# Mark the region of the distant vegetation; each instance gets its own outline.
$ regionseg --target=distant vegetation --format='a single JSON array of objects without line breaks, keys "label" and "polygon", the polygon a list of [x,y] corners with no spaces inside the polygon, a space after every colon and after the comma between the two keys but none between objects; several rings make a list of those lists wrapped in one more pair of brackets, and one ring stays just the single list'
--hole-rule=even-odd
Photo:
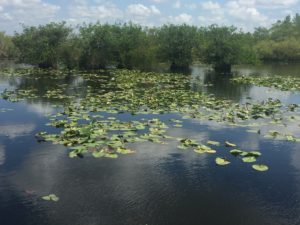
[{"label": "distant vegetation", "polygon": [[0,59],[7,58],[15,58],[17,55],[17,49],[15,47],[13,42],[12,41],[12,37],[8,36],[3,32],[0,32]]},{"label": "distant vegetation", "polygon": [[300,60],[300,17],[297,13],[294,17],[288,16],[283,20],[272,25],[270,29],[261,27],[255,29],[253,33],[241,31],[234,27],[213,25],[208,27],[198,27],[186,25],[166,25],[154,28],[143,27],[132,23],[118,24],[83,24],[75,29],[69,26],[65,22],[42,25],[35,27],[23,27],[23,31],[10,37],[0,32],[0,58],[7,58],[16,57],[19,61],[45,68],[69,68],[95,69],[113,66],[120,68],[135,69],[150,69],[158,63],[168,63],[172,69],[187,68],[194,62],[210,63],[216,70],[229,71],[232,65],[239,64],[253,64],[272,61],[291,62]]},{"label": "distant vegetation", "polygon": [[300,61],[300,16],[296,13],[295,17],[287,16],[284,20],[276,22],[270,29],[262,28],[257,28],[253,35],[257,43],[255,47],[258,54],[261,60],[266,61]]},{"label": "distant vegetation", "polygon": [[37,27],[24,27],[23,32],[20,34],[16,33],[13,39],[14,44],[20,52],[20,56],[19,57],[22,62],[37,65],[40,67],[45,68],[52,67],[56,68],[61,63],[63,59],[62,54],[64,49],[63,49],[66,44],[70,40],[69,37],[73,29],[66,27],[65,23],[51,23],[46,25]]}]

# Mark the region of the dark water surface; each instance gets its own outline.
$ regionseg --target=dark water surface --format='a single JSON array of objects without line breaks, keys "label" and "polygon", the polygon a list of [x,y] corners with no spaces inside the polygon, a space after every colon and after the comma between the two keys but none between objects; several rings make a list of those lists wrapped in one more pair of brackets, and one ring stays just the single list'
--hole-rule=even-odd
[{"label": "dark water surface", "polygon": [[[115,159],[86,157],[72,159],[68,157],[68,151],[66,147],[49,143],[38,143],[34,137],[37,132],[56,130],[45,125],[49,121],[46,114],[57,111],[51,105],[60,103],[42,99],[37,99],[14,103],[0,100],[0,109],[13,109],[10,111],[0,112],[0,225],[151,225],[184,225],[188,224],[219,225],[300,225],[300,143],[271,140],[254,133],[248,133],[245,128],[237,128],[211,122],[185,120],[183,128],[172,129],[169,135],[186,137],[200,141],[209,139],[223,142],[229,140],[237,144],[241,149],[260,150],[263,155],[257,161],[267,164],[271,170],[261,173],[253,170],[250,165],[234,159],[230,165],[222,168],[215,165],[215,156],[207,154],[200,155],[190,151],[183,151],[176,148],[176,143],[165,145],[150,143],[135,144],[136,154]],[[215,74],[204,67],[193,67],[192,74],[198,80],[192,85],[195,91],[203,90],[211,94],[238,102],[243,102],[248,96],[261,101],[269,97],[278,98],[285,103],[300,103],[300,94],[280,91],[273,89],[248,85],[240,85],[229,82],[230,75]],[[235,69],[235,73],[246,74],[274,74],[299,76],[300,66],[276,65],[278,66],[243,67]],[[23,87],[34,84],[41,92],[55,84],[46,78],[33,84],[25,78],[13,78],[0,75],[0,90]],[[67,76],[59,82],[68,84],[71,93],[83,91],[87,82],[76,76]],[[61,200],[57,202],[42,201],[40,197],[54,192]],[[228,150],[221,146],[217,150],[228,157]],[[300,127],[296,125],[292,132],[300,137]],[[160,115],[162,121],[175,116]],[[131,115],[123,114],[120,118],[130,119]],[[213,84],[203,87],[200,83]]]}]

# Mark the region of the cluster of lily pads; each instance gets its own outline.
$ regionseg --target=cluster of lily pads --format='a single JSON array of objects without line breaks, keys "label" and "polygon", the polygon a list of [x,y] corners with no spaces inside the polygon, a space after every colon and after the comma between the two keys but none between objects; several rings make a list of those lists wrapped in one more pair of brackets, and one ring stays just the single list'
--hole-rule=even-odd
[{"label": "cluster of lily pads", "polygon": [[[252,127],[261,126],[258,122],[256,125],[249,123],[261,119],[267,120],[271,123],[284,125],[286,116],[293,112],[293,118],[297,119],[294,115],[298,109],[298,105],[285,106],[277,99],[270,98],[261,102],[249,101],[243,104],[238,104],[225,99],[219,99],[205,93],[192,91],[190,77],[178,74],[165,74],[124,70],[119,70],[87,72],[82,72],[67,76],[81,77],[85,83],[80,91],[60,82],[61,76],[66,76],[60,72],[50,71],[50,75],[45,71],[26,70],[18,73],[17,78],[23,76],[34,81],[42,80],[44,76],[51,76],[55,81],[55,86],[42,92],[33,85],[12,90],[6,90],[0,95],[4,99],[13,102],[43,98],[54,100],[61,103],[56,114],[50,116],[48,125],[58,128],[58,132],[49,134],[45,132],[41,132],[36,135],[37,141],[50,141],[57,144],[62,144],[70,148],[69,157],[84,157],[85,153],[97,157],[117,158],[121,154],[132,154],[136,152],[129,147],[133,143],[147,141],[166,145],[170,141],[178,141],[178,148],[183,149],[191,148],[197,153],[201,154],[205,153],[212,154],[217,152],[211,146],[221,144],[216,141],[209,141],[205,144],[187,138],[167,136],[170,127],[174,129],[183,127],[183,121],[173,118],[166,122],[160,120],[159,115],[166,114],[180,116],[184,119],[213,121],[234,126]],[[231,151],[231,154],[242,158],[242,162],[254,162],[260,156],[260,152],[245,152],[237,149]],[[227,159],[218,157],[215,162],[219,165],[226,165],[230,163]],[[265,171],[267,167],[263,165],[253,165],[254,170]],[[118,119],[118,114],[130,114],[132,119]],[[299,140],[295,137],[285,136],[287,140]],[[145,116],[146,118],[135,119],[134,115]],[[226,147],[232,147],[228,141]]]},{"label": "cluster of lily pads", "polygon": [[258,86],[273,87],[279,89],[283,91],[300,91],[300,77],[296,77],[276,76],[240,76],[232,79],[232,81],[237,83],[244,84],[252,84]]},{"label": "cluster of lily pads", "polygon": [[[179,139],[180,143],[181,144],[177,147],[180,149],[188,149],[189,147],[194,148],[194,152],[195,152],[199,154],[205,154],[203,153],[214,154],[218,152],[210,147],[210,146],[221,146],[220,142],[214,141],[207,141],[207,145],[201,144],[194,140],[188,139]],[[233,156],[242,158],[242,162],[249,163],[251,163],[256,162],[258,157],[262,155],[261,152],[257,151],[244,151],[237,149],[232,149],[230,152]],[[215,163],[220,166],[225,166],[231,163],[227,158],[223,157],[216,157],[215,159]],[[254,164],[253,163],[252,168],[258,171],[267,171],[269,167],[263,164]],[[233,143],[226,141],[224,145],[229,148],[237,147],[237,145]]]}]

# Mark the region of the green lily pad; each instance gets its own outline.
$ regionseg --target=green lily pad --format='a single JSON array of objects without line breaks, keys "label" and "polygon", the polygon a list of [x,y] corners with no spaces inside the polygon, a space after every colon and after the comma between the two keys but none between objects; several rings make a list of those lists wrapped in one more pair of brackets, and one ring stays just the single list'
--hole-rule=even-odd
[{"label": "green lily pad", "polygon": [[214,141],[209,141],[211,140],[207,141],[207,144],[216,146],[220,146],[220,142]]},{"label": "green lily pad", "polygon": [[243,151],[236,149],[234,149],[230,151],[231,154],[235,156],[237,156],[243,153]]},{"label": "green lily pad", "polygon": [[205,151],[207,152],[205,153],[214,154],[216,153],[216,150],[212,149],[209,149]]},{"label": "green lily pad", "polygon": [[96,158],[100,158],[105,156],[105,153],[102,151],[95,151],[91,154]]},{"label": "green lily pad", "polygon": [[250,151],[247,156],[251,156],[258,157],[262,155],[261,152],[257,151]]},{"label": "green lily pad", "polygon": [[200,145],[199,147],[198,145],[196,149],[194,149],[194,152],[201,154],[206,153],[212,154],[216,153],[216,151],[207,146],[204,145]]},{"label": "green lily pad", "polygon": [[107,158],[113,158],[114,159],[118,158],[118,155],[114,153],[107,153],[103,156]]},{"label": "green lily pad", "polygon": [[269,169],[268,166],[267,166],[263,164],[256,164],[252,165],[252,168],[255,170],[263,172],[268,170]]},{"label": "green lily pad", "polygon": [[46,196],[41,197],[43,200],[48,201],[52,201],[56,202],[59,201],[59,196],[58,198],[55,194],[51,194]]},{"label": "green lily pad", "polygon": [[188,147],[184,145],[178,145],[177,148],[184,150],[188,149]]},{"label": "green lily pad", "polygon": [[196,148],[198,149],[194,149],[194,152],[201,154],[207,153],[206,152],[206,150],[201,148]]},{"label": "green lily pad", "polygon": [[224,166],[230,164],[230,162],[224,158],[217,157],[215,160],[216,164],[222,166]]},{"label": "green lily pad", "polygon": [[247,156],[242,158],[243,162],[250,163],[257,161],[255,160],[257,159],[253,156]]},{"label": "green lily pad", "polygon": [[121,147],[117,148],[117,153],[124,154],[131,154],[135,153],[135,151]]},{"label": "green lily pad", "polygon": [[227,141],[225,143],[226,148],[227,147],[236,147],[237,145],[233,143],[231,143]]}]

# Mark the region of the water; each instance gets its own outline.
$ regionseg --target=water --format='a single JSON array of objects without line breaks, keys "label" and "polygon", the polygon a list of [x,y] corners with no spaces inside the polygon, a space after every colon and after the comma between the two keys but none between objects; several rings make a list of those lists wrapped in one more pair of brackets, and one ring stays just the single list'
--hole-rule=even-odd
[{"label": "water", "polygon": [[[198,140],[217,140],[221,142],[231,140],[243,149],[261,151],[263,155],[258,161],[267,164],[271,169],[262,174],[251,169],[251,165],[246,165],[238,160],[232,160],[230,166],[220,168],[214,164],[215,155],[199,155],[191,151],[183,151],[176,148],[176,142],[165,145],[150,143],[135,144],[136,154],[129,156],[123,156],[115,160],[104,158],[97,159],[90,157],[70,159],[64,146],[36,142],[34,136],[37,132],[55,130],[45,125],[48,121],[46,113],[53,113],[57,110],[51,106],[54,102],[45,99],[37,99],[16,103],[0,100],[0,107],[14,110],[0,113],[0,225],[60,225],[94,225],[98,224],[121,225],[169,225],[197,224],[214,225],[251,225],[255,224],[266,225],[300,225],[300,145],[296,143],[266,139],[256,134],[246,132],[246,128],[235,128],[211,122],[185,120],[183,128],[171,129],[170,135],[182,136]],[[260,100],[269,97],[279,98],[286,103],[300,103],[300,94],[280,91],[256,86],[232,84],[229,80],[230,76],[217,75],[203,67],[193,67],[192,74],[201,82],[213,85],[204,87],[195,83],[194,90],[202,89],[221,98],[230,99],[237,102],[243,102],[248,97]],[[14,80],[0,75],[0,89],[34,86],[41,91],[55,85],[55,81],[45,78],[36,83],[24,78]],[[281,75],[298,75],[295,66],[282,65],[276,68],[264,66],[250,68],[243,67],[235,69],[235,73],[264,74],[277,72]],[[68,84],[67,88],[69,92],[84,93],[86,82],[75,76],[67,76],[59,81]],[[50,193],[54,193],[61,198],[57,203],[44,201],[39,198]],[[221,146],[215,149],[226,157],[228,150]],[[299,135],[299,127],[296,126],[293,132]],[[162,115],[162,119],[168,119],[170,115]],[[130,115],[122,115],[128,119]]]}]

